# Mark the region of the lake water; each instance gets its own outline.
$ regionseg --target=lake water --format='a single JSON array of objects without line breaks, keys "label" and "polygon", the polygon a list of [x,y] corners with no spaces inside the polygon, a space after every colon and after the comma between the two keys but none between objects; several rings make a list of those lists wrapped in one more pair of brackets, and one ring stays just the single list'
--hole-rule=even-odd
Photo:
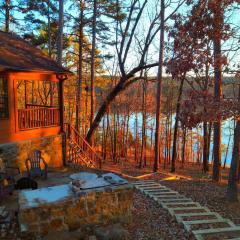
[{"label": "lake water", "polygon": [[[233,139],[234,125],[234,121],[231,119],[229,119],[222,122],[222,163],[224,163],[226,157],[226,161],[227,165],[230,165],[232,156]],[[148,138],[150,139],[151,135],[151,131],[150,129],[151,127],[155,127],[155,120],[153,117],[149,116],[147,118],[147,124],[148,128],[147,133]],[[134,137],[135,133],[135,124],[136,114],[132,114],[130,117],[129,122],[130,130]],[[142,114],[138,112],[137,116],[138,122],[138,132],[141,133],[142,129]],[[193,129],[193,132],[203,135],[203,131],[202,127],[198,127],[198,129]],[[212,158],[212,149],[213,145],[211,140],[210,151],[210,162]],[[173,116],[172,121],[172,127],[174,127],[175,116]],[[229,146],[227,156],[226,155],[226,150],[228,143],[229,141]],[[197,145],[195,141],[195,143],[192,148],[196,148]],[[120,121],[122,121],[124,117],[120,117]],[[229,140],[229,136],[230,138],[230,143]],[[105,125],[106,127],[106,122]],[[213,137],[213,132],[212,135]]]}]

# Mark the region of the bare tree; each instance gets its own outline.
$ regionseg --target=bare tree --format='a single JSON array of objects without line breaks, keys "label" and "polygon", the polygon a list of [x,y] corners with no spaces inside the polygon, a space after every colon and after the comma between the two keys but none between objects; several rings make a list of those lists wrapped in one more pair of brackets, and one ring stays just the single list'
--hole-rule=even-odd
[{"label": "bare tree", "polygon": [[10,18],[10,0],[6,0],[5,3],[5,32],[9,32]]},{"label": "bare tree", "polygon": [[94,110],[95,106],[94,101],[94,90],[95,72],[95,59],[96,41],[96,25],[97,13],[97,9],[98,5],[97,0],[94,0],[93,3],[94,4],[93,9],[92,27],[92,40],[91,57],[91,73],[90,78],[91,86],[90,90],[91,89],[90,93],[91,99],[91,105],[90,122],[90,128],[93,123],[94,117]]},{"label": "bare tree", "polygon": [[58,36],[57,53],[57,61],[59,65],[62,65],[62,58],[63,42],[63,32],[64,16],[64,2],[63,0],[59,0],[59,25]]},{"label": "bare tree", "polygon": [[[214,36],[213,42],[214,48],[214,92],[215,102],[219,102],[222,96],[222,62],[221,57],[222,59],[221,46],[223,21],[223,16],[224,10],[221,1],[216,1],[216,5],[214,8],[214,24],[213,22]],[[214,127],[213,150],[214,157],[213,162],[213,174],[212,178],[215,182],[220,180],[221,160],[221,120],[214,122]]]},{"label": "bare tree", "polygon": [[165,14],[165,1],[161,0],[161,10],[160,19],[161,23],[160,28],[160,44],[159,61],[158,72],[157,81],[157,85],[156,104],[156,121],[155,140],[155,153],[153,170],[155,173],[158,169],[158,165],[160,153],[160,124],[161,104],[161,100],[162,82],[163,64],[164,58],[163,53],[164,55],[164,38],[165,28],[164,30],[165,24],[165,20],[164,22]]},{"label": "bare tree", "polygon": [[[136,57],[135,65],[129,69],[127,67],[127,60],[131,53],[130,49],[134,44],[134,40],[136,39],[137,31],[139,26],[140,20],[148,2],[148,0],[140,1],[142,0],[133,0],[128,10],[127,16],[124,22],[119,17],[119,6],[117,6],[116,15],[116,50],[117,52],[119,69],[120,73],[118,82],[115,86],[106,97],[103,101],[101,105],[87,134],[86,140],[89,141],[91,140],[93,134],[96,130],[109,105],[119,93],[125,89],[134,82],[143,78],[139,74],[140,71],[154,67],[158,66],[160,64],[158,62],[154,62],[146,63],[145,59],[149,49],[152,43],[160,29],[158,22],[160,14],[157,12],[151,20],[148,28],[145,35],[141,41],[137,40],[139,44],[141,50],[137,58]],[[186,0],[181,0],[177,5],[177,6],[168,17],[164,20],[165,22],[172,17],[173,14],[177,12],[180,7]]]},{"label": "bare tree", "polygon": [[78,60],[78,76],[77,83],[76,102],[76,117],[75,126],[77,130],[80,130],[81,123],[80,122],[80,116],[79,116],[81,112],[81,98],[82,92],[83,74],[83,36],[84,18],[84,12],[85,4],[84,0],[80,0],[80,9],[79,28],[78,47],[78,53],[79,51]]}]

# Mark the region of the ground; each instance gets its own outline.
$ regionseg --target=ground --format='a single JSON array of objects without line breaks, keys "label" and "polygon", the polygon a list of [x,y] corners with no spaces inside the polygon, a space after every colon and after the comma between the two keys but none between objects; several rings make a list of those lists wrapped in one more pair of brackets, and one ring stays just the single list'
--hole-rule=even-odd
[{"label": "ground", "polygon": [[[226,182],[219,184],[211,182],[209,176],[205,174],[199,175],[199,166],[191,166],[181,170],[177,173],[179,175],[177,178],[172,175],[168,175],[165,171],[155,174],[150,174],[151,169],[145,168],[141,169],[131,166],[110,164],[105,168],[108,170],[112,170],[116,172],[122,171],[125,177],[130,181],[136,180],[133,176],[138,177],[140,179],[153,179],[161,182],[161,184],[169,187],[189,197],[198,202],[203,206],[207,206],[211,210],[219,213],[223,216],[232,220],[235,224],[240,225],[240,213],[239,204],[231,204],[225,200],[226,186]],[[182,239],[194,239],[194,236],[189,236],[182,226],[175,221],[168,213],[151,199],[136,191],[134,191],[133,208],[133,219],[132,223],[125,227],[129,232],[129,239],[137,240]],[[40,180],[38,181],[39,187],[58,185],[69,181],[68,177],[70,173],[80,171],[76,169],[67,169],[67,168],[49,173],[48,181]],[[5,205],[14,213],[17,209],[17,194],[16,192],[11,196],[0,200],[0,205]],[[18,228],[16,220],[8,233],[8,237],[3,238],[3,234],[1,239],[19,239]]]}]

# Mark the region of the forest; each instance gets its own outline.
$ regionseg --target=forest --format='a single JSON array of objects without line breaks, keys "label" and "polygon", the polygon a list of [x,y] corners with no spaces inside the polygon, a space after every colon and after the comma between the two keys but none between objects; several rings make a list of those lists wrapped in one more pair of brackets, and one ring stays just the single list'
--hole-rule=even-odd
[{"label": "forest", "polygon": [[[129,1],[115,0],[40,0],[0,0],[0,27],[2,31],[17,34],[74,73],[64,84],[64,118],[66,123],[73,125],[100,154],[105,165],[120,168],[124,166],[126,171],[160,171],[189,173],[188,170],[194,168],[196,172],[217,182],[228,181],[226,196],[230,201],[238,201],[238,184],[240,180],[240,148],[240,138],[239,103],[240,99],[239,70],[240,35],[239,0],[133,0]],[[34,82],[28,81],[27,85],[37,93],[27,97],[32,104],[47,102],[54,104],[54,93],[57,87],[53,85],[47,86],[34,85]],[[37,94],[40,88],[45,90],[44,96]],[[23,91],[19,82],[18,91]]]}]

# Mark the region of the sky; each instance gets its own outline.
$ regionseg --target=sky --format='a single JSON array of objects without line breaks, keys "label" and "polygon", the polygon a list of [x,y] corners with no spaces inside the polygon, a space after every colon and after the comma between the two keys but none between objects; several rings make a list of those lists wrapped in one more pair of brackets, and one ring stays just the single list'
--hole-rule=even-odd
[{"label": "sky", "polygon": [[[130,69],[138,63],[140,58],[138,42],[142,43],[140,45],[141,47],[144,40],[150,23],[149,19],[159,12],[160,5],[157,0],[149,0],[143,13],[135,34],[133,44],[129,52],[126,63],[126,70]],[[158,62],[159,44],[159,34],[157,34],[155,39],[150,47],[148,55],[148,62]],[[236,27],[240,26],[240,22],[239,9],[237,9],[226,15],[226,19],[230,22],[232,26],[236,28]],[[237,51],[228,51],[228,57],[231,61],[232,65],[239,63],[240,57],[239,50]],[[100,47],[102,54],[105,55],[110,53],[116,57],[116,50],[114,46],[107,46],[103,47]],[[229,50],[230,47],[238,41],[239,41],[240,37],[239,36],[233,40],[229,40],[223,43],[223,52],[226,53],[225,50]],[[173,0],[170,6],[166,8],[165,16],[168,16],[175,8],[177,4],[177,0]],[[12,15],[16,17],[21,25],[23,23],[21,15],[17,11],[12,11]],[[64,32],[70,33],[72,24],[70,21],[66,22],[65,20],[65,27]],[[114,59],[109,60],[111,61],[107,61],[103,64],[109,69],[111,69],[113,65]],[[79,13],[77,7],[70,9],[70,13],[74,16],[77,17]],[[70,0],[65,0],[65,12],[67,12],[70,6],[71,2]],[[179,10],[180,13],[186,13],[188,9],[184,4]],[[154,68],[149,71],[149,75],[157,75],[157,68]],[[11,30],[18,33],[22,33],[11,23]],[[3,25],[4,23],[3,15],[0,13],[0,24]],[[114,29],[111,29],[113,33],[111,33],[113,40],[115,40]],[[173,21],[169,20],[166,25],[171,25]],[[169,43],[166,33],[165,40],[168,45]],[[99,46],[101,40],[97,41],[97,45]],[[170,0],[166,0],[166,5],[168,4]],[[0,0],[1,4],[4,0]],[[104,22],[107,18],[103,18]],[[167,53],[165,50],[165,57]],[[15,3],[15,0],[12,2]],[[143,2],[143,0],[140,1]],[[91,38],[91,36],[88,37]]]}]

